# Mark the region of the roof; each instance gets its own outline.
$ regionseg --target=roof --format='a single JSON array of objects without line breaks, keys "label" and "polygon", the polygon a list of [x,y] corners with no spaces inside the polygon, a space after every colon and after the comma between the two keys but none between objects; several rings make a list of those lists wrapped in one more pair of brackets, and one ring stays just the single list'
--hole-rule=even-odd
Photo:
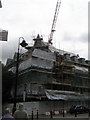
[{"label": "roof", "polygon": [[56,52],[60,54],[60,55],[69,54],[71,55],[69,56],[77,56],[73,53],[69,52],[59,49],[55,48],[55,47],[51,45],[50,44],[49,49],[51,52]]}]

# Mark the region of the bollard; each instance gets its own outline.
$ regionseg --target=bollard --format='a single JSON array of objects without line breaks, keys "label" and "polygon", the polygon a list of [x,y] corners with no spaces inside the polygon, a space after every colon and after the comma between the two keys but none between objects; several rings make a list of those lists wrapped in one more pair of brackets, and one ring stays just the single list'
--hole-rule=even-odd
[{"label": "bollard", "polygon": [[16,107],[13,107],[12,112],[12,116],[16,110]]},{"label": "bollard", "polygon": [[77,111],[75,109],[75,117],[77,117]]},{"label": "bollard", "polygon": [[37,111],[37,120],[38,118],[38,109]]},{"label": "bollard", "polygon": [[89,118],[90,116],[90,108],[89,110],[88,114],[89,112]]},{"label": "bollard", "polygon": [[33,110],[32,112],[32,120],[33,120]]},{"label": "bollard", "polygon": [[52,119],[52,111],[50,111],[50,116]]},{"label": "bollard", "polygon": [[63,117],[65,117],[64,108],[63,110]]}]

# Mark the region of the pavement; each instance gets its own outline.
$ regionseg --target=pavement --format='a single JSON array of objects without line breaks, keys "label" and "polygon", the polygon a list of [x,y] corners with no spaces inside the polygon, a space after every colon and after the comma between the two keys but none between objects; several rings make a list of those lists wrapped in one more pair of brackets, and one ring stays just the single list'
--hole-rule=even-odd
[{"label": "pavement", "polygon": [[[69,114],[67,114],[63,117],[62,115],[53,115],[51,119],[51,116],[41,115],[38,116],[38,120],[90,120],[90,116],[89,118],[88,114],[78,114],[76,118],[74,114],[73,115]],[[37,120],[37,116],[33,116],[33,119],[32,116],[30,116],[29,120]]]}]

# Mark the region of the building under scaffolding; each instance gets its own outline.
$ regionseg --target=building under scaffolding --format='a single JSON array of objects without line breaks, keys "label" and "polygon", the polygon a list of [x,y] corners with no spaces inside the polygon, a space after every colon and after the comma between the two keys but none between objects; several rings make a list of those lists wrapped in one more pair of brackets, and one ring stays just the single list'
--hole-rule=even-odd
[{"label": "building under scaffolding", "polygon": [[[31,114],[32,108],[35,112],[38,108],[39,114],[44,114],[44,113],[52,110],[57,111],[64,108],[65,110],[69,109],[71,105],[79,105],[84,104],[82,105],[88,106],[90,103],[89,104],[90,98],[90,61],[83,58],[80,58],[79,55],[76,55],[72,53],[57,49],[42,40],[44,39],[42,38],[38,35],[36,39],[34,39],[34,45],[32,46],[26,46],[27,52],[24,53],[19,55],[19,74],[17,86],[17,102],[22,102],[23,100],[27,110],[28,110]],[[16,71],[16,67],[15,63],[16,59],[16,55],[15,54],[13,60],[8,60],[6,65],[8,68],[8,70],[13,72],[14,74]],[[11,96],[13,96],[9,99],[13,100],[14,88],[14,84],[13,84],[11,92]],[[14,78],[13,81],[15,80]]]}]

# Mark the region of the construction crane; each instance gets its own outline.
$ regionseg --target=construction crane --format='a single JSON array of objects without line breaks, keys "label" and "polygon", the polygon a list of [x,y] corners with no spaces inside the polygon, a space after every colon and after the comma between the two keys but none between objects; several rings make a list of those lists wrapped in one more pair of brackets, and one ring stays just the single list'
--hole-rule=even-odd
[{"label": "construction crane", "polygon": [[57,2],[55,12],[53,21],[51,31],[48,41],[48,44],[52,44],[53,34],[55,31],[56,24],[59,11],[61,4],[61,0],[57,0]]}]

